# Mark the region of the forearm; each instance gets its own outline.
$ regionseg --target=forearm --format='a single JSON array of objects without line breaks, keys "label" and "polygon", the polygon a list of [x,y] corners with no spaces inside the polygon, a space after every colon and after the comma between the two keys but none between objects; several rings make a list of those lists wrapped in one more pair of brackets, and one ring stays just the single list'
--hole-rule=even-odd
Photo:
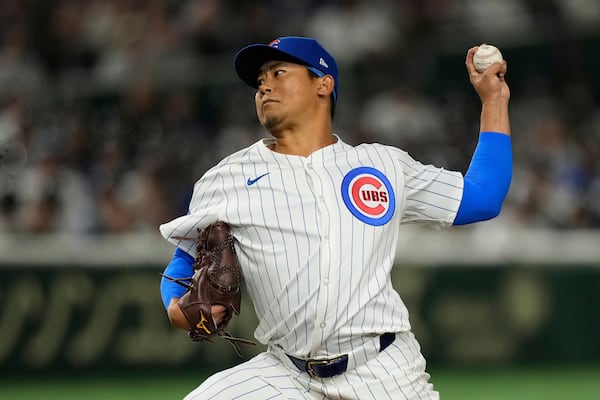
[{"label": "forearm", "polygon": [[511,136],[509,113],[509,100],[500,98],[498,99],[487,100],[482,103],[482,107],[480,121],[480,132],[496,132],[505,134]]},{"label": "forearm", "polygon": [[463,193],[460,206],[454,221],[454,225],[461,225],[490,219],[496,217],[500,212],[502,204],[508,192],[512,177],[512,160],[511,137],[501,132],[481,132],[480,138],[464,180]]},{"label": "forearm", "polygon": [[[178,299],[186,292],[186,288],[175,282],[163,277],[160,284],[160,289],[162,300],[168,316],[169,320],[173,326],[183,329],[190,329],[189,324],[182,311],[177,303]],[[190,278],[193,274],[193,257],[186,253],[181,249],[177,248],[170,262],[166,267],[163,274],[173,278]]]},{"label": "forearm", "polygon": [[[164,270],[163,275],[173,278],[191,278],[194,272],[193,267],[193,257],[186,253],[181,249],[177,248],[171,260]],[[185,287],[163,276],[160,285],[160,291],[164,307],[167,309],[173,298],[178,298],[185,293],[186,289]]]},{"label": "forearm", "polygon": [[[190,323],[178,303],[179,298],[188,290],[179,284],[173,281],[163,277],[160,286],[161,295],[170,323],[175,327],[187,330],[191,329]],[[194,258],[177,247],[172,259],[165,269],[163,275],[169,276],[173,278],[190,278],[194,273],[193,264]],[[225,312],[225,307],[218,305],[213,305],[211,311],[213,316],[217,322],[222,320]]]}]

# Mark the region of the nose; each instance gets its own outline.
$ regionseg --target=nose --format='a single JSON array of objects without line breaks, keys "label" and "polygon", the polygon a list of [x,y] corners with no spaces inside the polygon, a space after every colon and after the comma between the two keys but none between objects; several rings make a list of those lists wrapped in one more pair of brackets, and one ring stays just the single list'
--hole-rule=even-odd
[{"label": "nose", "polygon": [[258,88],[259,93],[262,95],[272,92],[272,87],[267,84],[264,81]]}]

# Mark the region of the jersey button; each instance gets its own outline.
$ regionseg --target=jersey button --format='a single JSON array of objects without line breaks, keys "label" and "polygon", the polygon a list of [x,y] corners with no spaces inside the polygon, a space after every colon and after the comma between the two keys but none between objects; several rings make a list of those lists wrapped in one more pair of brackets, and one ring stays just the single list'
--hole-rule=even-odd
[{"label": "jersey button", "polygon": [[325,286],[326,284],[326,287],[329,283],[329,278],[325,278],[323,282]]},{"label": "jersey button", "polygon": [[326,323],[324,322],[323,321],[320,325],[320,328],[323,329],[326,327]]}]

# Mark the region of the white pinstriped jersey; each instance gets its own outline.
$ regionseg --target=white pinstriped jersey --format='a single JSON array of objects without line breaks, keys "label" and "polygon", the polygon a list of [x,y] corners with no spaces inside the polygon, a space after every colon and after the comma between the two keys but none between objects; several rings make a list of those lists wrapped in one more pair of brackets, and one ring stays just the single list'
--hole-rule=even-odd
[{"label": "white pinstriped jersey", "polygon": [[[196,230],[220,219],[231,225],[247,287],[259,320],[254,336],[261,342],[276,344],[289,354],[304,357],[346,353],[377,334],[410,330],[408,312],[398,293],[392,287],[390,276],[403,223],[424,223],[447,226],[453,222],[462,197],[463,181],[462,174],[418,163],[402,150],[379,144],[365,144],[353,147],[338,139],[336,143],[316,151],[308,157],[280,154],[267,149],[271,139],[262,140],[225,158],[196,182],[189,213],[160,226],[160,231],[167,240],[195,257],[194,241]],[[184,236],[191,240],[175,239]]]}]

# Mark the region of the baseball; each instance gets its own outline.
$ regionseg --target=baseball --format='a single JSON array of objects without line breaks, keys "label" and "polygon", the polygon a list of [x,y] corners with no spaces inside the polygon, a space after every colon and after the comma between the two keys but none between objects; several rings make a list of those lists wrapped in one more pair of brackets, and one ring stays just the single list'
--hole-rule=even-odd
[{"label": "baseball", "polygon": [[496,62],[503,62],[503,57],[499,49],[495,46],[486,44],[482,44],[475,53],[473,59],[474,65],[476,69],[480,73],[484,71],[492,64]]}]

